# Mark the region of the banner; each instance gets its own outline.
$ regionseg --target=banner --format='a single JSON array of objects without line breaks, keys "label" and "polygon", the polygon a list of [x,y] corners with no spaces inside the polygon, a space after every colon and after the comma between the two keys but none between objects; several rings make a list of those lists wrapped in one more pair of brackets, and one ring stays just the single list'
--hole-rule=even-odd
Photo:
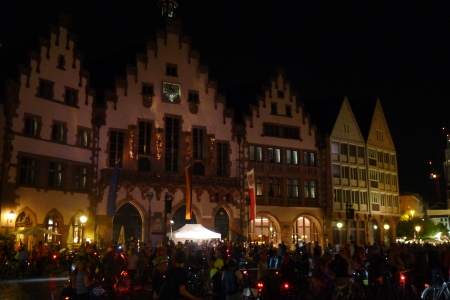
[{"label": "banner", "polygon": [[107,208],[106,215],[109,216],[114,216],[116,212],[116,200],[117,186],[119,174],[119,169],[120,161],[119,159],[116,163],[111,177],[109,190],[107,202]]},{"label": "banner", "polygon": [[256,198],[254,170],[253,168],[251,171],[247,172],[247,180],[249,189],[250,205],[250,220],[253,221],[255,220],[256,216]]},{"label": "banner", "polygon": [[186,184],[186,215],[185,219],[187,220],[191,220],[192,208],[192,180],[191,169],[191,165],[190,165],[185,168]]}]

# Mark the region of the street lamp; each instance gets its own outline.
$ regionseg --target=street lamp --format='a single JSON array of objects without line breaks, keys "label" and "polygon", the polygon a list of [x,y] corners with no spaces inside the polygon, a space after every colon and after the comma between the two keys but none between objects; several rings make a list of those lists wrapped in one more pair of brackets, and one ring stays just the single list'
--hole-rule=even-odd
[{"label": "street lamp", "polygon": [[410,211],[411,217],[411,219],[414,218],[415,211],[413,210]]},{"label": "street lamp", "polygon": [[79,221],[80,219],[82,231],[81,234],[81,242],[83,242],[84,236],[84,224],[86,223],[87,219],[87,217],[83,215],[84,216],[80,216]]},{"label": "street lamp", "polygon": [[421,227],[420,226],[416,226],[415,229],[416,232],[414,233],[416,234],[417,231],[417,235],[418,235],[421,229]]},{"label": "street lamp", "polygon": [[343,226],[342,222],[338,222],[337,225],[339,232],[339,246],[341,243],[341,229]]},{"label": "street lamp", "polygon": [[174,221],[172,220],[170,220],[171,228],[171,240],[173,240],[173,233],[172,229],[174,224]]},{"label": "street lamp", "polygon": [[149,220],[148,223],[148,243],[150,243],[151,239],[151,201],[153,197],[153,192],[149,191],[148,191],[146,195],[149,202],[148,211]]},{"label": "street lamp", "polygon": [[10,211],[12,212],[8,213],[7,217],[7,221],[10,223],[12,223],[13,219],[14,219],[15,215],[14,211]]},{"label": "street lamp", "polygon": [[383,224],[385,225],[383,226],[385,230],[385,243],[389,243],[389,239],[387,234],[387,230],[388,231],[390,227],[389,224],[385,223],[387,224]]}]

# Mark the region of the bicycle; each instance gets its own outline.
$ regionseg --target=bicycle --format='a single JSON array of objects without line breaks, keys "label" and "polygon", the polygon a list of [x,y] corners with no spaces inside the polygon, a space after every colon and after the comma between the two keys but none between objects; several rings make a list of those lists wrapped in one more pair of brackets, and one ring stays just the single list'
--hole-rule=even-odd
[{"label": "bicycle", "polygon": [[64,284],[56,285],[51,291],[51,299],[54,300],[69,300],[76,299],[76,294],[75,289],[73,289],[70,284]]},{"label": "bicycle", "polygon": [[441,283],[443,284],[436,284],[426,287],[424,291],[423,291],[421,295],[421,299],[432,300],[450,299],[450,292],[448,288],[448,283],[444,282]]},{"label": "bicycle", "polygon": [[120,275],[117,279],[115,285],[116,290],[119,295],[121,294],[128,293],[132,290],[132,279],[129,277],[127,272],[126,271],[122,271]]},{"label": "bicycle", "polygon": [[414,269],[410,269],[403,271],[399,271],[399,284],[397,288],[397,299],[408,300],[413,300],[418,298],[418,293],[417,289],[411,282],[407,280],[406,273],[407,273]]},{"label": "bicycle", "polygon": [[365,299],[367,298],[365,293],[363,289],[356,281],[353,274],[348,280],[345,284],[341,285],[336,281],[336,287],[337,289],[335,294],[332,299],[333,300],[350,299]]}]

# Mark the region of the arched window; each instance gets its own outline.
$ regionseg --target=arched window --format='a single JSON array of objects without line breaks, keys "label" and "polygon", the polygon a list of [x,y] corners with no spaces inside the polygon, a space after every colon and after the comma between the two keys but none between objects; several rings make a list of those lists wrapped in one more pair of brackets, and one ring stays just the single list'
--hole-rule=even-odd
[{"label": "arched window", "polygon": [[268,243],[269,242],[276,242],[277,240],[277,230],[275,224],[269,219],[263,216],[259,215],[255,217],[255,232],[254,237],[255,241]]},{"label": "arched window", "polygon": [[174,222],[172,226],[173,231],[177,230],[187,224],[197,224],[196,214],[193,211],[191,215],[191,220],[187,221],[186,218],[186,205],[183,205],[178,208],[174,214],[173,213],[172,219]]},{"label": "arched window", "polygon": [[318,231],[318,230],[315,224],[309,219],[305,217],[300,217],[295,221],[293,229],[292,238],[292,239],[294,243],[301,241],[308,242],[317,241],[319,240]]},{"label": "arched window", "polygon": [[[58,233],[58,219],[56,215],[52,214],[51,214],[46,218],[45,227],[46,229]],[[55,235],[45,234],[45,238],[44,238],[46,243],[57,243],[59,240],[57,235]]]}]

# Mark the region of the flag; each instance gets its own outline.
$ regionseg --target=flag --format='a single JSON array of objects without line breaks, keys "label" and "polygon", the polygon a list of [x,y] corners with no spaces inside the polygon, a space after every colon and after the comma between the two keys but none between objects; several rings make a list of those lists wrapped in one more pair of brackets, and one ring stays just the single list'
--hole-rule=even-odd
[{"label": "flag", "polygon": [[247,180],[249,189],[250,205],[250,219],[251,221],[255,220],[256,216],[256,203],[255,190],[255,186],[254,169],[250,170],[252,171],[247,172]]},{"label": "flag", "polygon": [[185,168],[186,184],[186,220],[191,220],[192,208],[192,180],[191,169],[191,165],[190,165]]},{"label": "flag", "polygon": [[106,215],[109,216],[114,216],[116,212],[116,198],[117,186],[119,174],[119,170],[120,160],[116,162],[111,178],[107,202],[107,208]]}]

